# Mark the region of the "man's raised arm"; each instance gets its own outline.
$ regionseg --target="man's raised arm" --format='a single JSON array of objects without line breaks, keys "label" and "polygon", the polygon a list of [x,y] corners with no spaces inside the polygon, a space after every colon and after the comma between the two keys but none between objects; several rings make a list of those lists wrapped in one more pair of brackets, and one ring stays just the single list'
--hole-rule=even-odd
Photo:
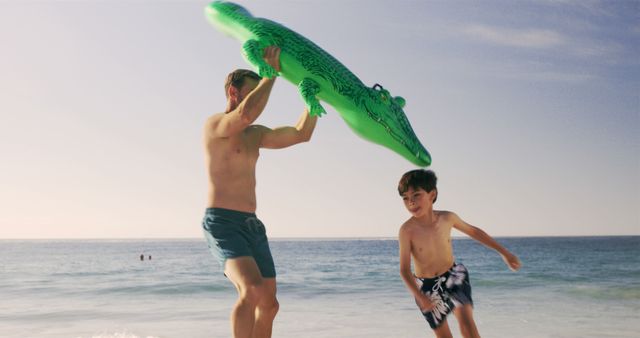
[{"label": "man's raised arm", "polygon": [[[236,88],[232,86],[229,89],[230,100],[240,100],[232,110],[213,123],[214,135],[221,137],[226,137],[242,131],[256,120],[264,110],[268,101],[273,86],[276,78],[275,77],[270,79],[266,78],[262,78],[258,83],[256,87],[243,97],[242,88]],[[266,62],[279,72],[281,68],[279,59],[280,53],[280,48],[273,46],[265,48],[264,58]]]},{"label": "man's raised arm", "polygon": [[277,149],[284,148],[299,143],[309,141],[315,128],[318,117],[316,116],[310,116],[308,110],[305,109],[295,127],[289,126],[272,129],[263,126],[259,126],[262,136],[260,146],[261,148]]}]

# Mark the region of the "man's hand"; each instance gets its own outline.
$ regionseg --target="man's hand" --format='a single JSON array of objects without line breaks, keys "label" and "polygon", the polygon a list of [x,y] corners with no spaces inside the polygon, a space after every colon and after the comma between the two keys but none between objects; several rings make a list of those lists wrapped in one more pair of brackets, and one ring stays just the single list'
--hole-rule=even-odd
[{"label": "man's hand", "polygon": [[427,295],[420,293],[418,297],[415,298],[419,308],[423,313],[430,311],[435,307],[435,305]]},{"label": "man's hand", "polygon": [[263,58],[267,64],[268,64],[274,68],[277,72],[281,72],[280,61],[280,53],[281,51],[279,47],[275,46],[269,46],[265,48]]},{"label": "man's hand", "polygon": [[502,257],[506,264],[512,271],[516,271],[520,269],[521,265],[521,264],[520,260],[516,256],[511,253],[507,251],[507,252],[502,255]]}]

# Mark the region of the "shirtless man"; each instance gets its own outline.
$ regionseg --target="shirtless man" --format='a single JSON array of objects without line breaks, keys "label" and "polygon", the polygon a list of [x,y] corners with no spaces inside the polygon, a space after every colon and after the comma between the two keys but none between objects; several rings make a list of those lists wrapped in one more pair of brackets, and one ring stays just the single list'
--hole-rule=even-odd
[{"label": "shirtless man", "polygon": [[[211,251],[221,264],[227,277],[235,286],[238,292],[238,299],[231,313],[232,335],[237,338],[271,337],[272,325],[279,307],[276,297],[276,274],[263,223],[256,216],[255,170],[260,148],[279,149],[310,140],[318,118],[310,116],[306,108],[295,127],[281,127],[272,129],[259,125],[251,125],[265,109],[275,79],[261,78],[254,72],[240,69],[229,74],[225,84],[227,106],[224,112],[213,115],[206,121],[204,135],[209,182],[208,206],[203,222],[204,233]],[[264,54],[265,61],[279,72],[280,68],[280,48],[271,46],[266,48]]]},{"label": "shirtless man", "polygon": [[[475,338],[480,337],[472,315],[473,303],[471,296],[471,288],[468,271],[464,265],[455,261],[451,241],[451,230],[454,228],[466,234],[477,241],[499,253],[508,267],[515,272],[522,266],[519,259],[482,230],[465,222],[453,212],[433,210],[433,205],[437,198],[438,191],[436,187],[437,179],[433,171],[420,169],[406,172],[399,182],[398,191],[411,217],[401,227],[399,233],[399,248],[400,274],[407,288],[414,298],[421,312],[438,338],[447,338],[452,337],[446,318],[449,313],[453,312],[458,321],[462,335],[467,338]],[[410,271],[413,260],[414,272]]]}]

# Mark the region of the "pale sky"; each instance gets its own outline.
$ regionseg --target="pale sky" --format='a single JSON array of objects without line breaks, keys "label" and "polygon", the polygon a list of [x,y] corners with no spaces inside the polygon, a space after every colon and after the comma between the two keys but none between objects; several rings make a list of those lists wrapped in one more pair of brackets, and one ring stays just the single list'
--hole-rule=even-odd
[{"label": "pale sky", "polygon": [[[433,156],[432,168],[439,176],[437,208],[456,211],[462,218],[496,236],[640,235],[640,1],[305,1],[237,1],[256,16],[274,20],[306,36],[341,61],[367,85],[379,84],[407,101],[405,111],[418,137]],[[149,238],[202,237],[201,223],[206,201],[206,181],[202,141],[203,120],[226,107],[222,80],[234,68],[248,68],[240,54],[240,43],[212,28],[203,15],[207,1],[0,1],[0,238]],[[325,104],[328,114],[319,120],[312,142],[281,150],[262,150],[257,171],[258,216],[265,222],[270,237],[396,237],[399,225],[409,217],[395,189],[401,174],[416,167],[397,154],[354,135],[334,109]],[[295,123],[304,106],[294,85],[280,78],[258,123],[273,127]]]}]

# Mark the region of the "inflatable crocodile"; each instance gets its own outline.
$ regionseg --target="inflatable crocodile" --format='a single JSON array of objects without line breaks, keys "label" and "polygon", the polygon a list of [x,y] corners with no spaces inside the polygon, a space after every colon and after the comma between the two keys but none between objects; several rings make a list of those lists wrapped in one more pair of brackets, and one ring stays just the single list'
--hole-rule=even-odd
[{"label": "inflatable crocodile", "polygon": [[311,115],[319,115],[326,113],[319,99],[333,106],[353,131],[363,138],[391,149],[416,165],[423,167],[431,165],[431,156],[417,138],[403,111],[405,100],[400,97],[392,97],[389,92],[377,84],[372,87],[365,86],[358,78],[336,59],[308,39],[278,23],[262,18],[253,17],[244,7],[230,2],[216,1],[206,7],[206,16],[212,24],[223,32],[241,41],[245,59],[254,67],[261,76],[271,78],[278,75],[274,68],[267,64],[262,57],[264,48],[271,45],[280,47],[281,75],[298,87],[300,93]]}]

